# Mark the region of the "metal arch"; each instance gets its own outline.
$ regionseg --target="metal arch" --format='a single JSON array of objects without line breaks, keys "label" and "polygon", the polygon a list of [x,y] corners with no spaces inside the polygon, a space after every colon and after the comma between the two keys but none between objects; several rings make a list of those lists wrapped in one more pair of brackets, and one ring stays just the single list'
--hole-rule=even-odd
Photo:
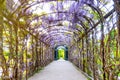
[{"label": "metal arch", "polygon": [[56,39],[52,40],[49,42],[50,44],[54,42],[58,42],[61,41],[66,43],[71,41],[69,39],[65,39],[69,37],[66,37],[63,41],[63,39]]},{"label": "metal arch", "polygon": [[58,45],[68,44],[66,42],[60,41],[58,42],[54,42],[51,44],[49,45],[58,44],[56,45],[60,44]]},{"label": "metal arch", "polygon": [[57,45],[68,45],[68,44],[62,41],[59,41],[59,43],[57,42],[55,42],[49,45],[53,47]]},{"label": "metal arch", "polygon": [[[44,40],[45,41],[49,39],[50,38],[55,37],[60,35],[61,34],[57,34],[50,36],[42,40]],[[64,36],[71,37],[73,36],[64,35]]]},{"label": "metal arch", "polygon": [[[54,12],[43,14],[33,18],[33,20],[40,18],[44,16],[51,15],[51,14],[55,14],[62,13],[60,14],[65,13],[70,13],[66,11],[56,11],[58,12]],[[61,21],[59,18],[57,21]]]},{"label": "metal arch", "polygon": [[54,37],[55,36],[56,37],[58,37],[56,36],[61,34],[65,36],[72,37],[74,35],[66,35],[63,33],[58,33],[56,34],[52,34],[47,36],[43,38],[41,38],[45,41],[49,39],[50,38]]},{"label": "metal arch", "polygon": [[[42,39],[46,38],[45,37],[50,37],[48,36],[52,37],[50,36],[57,34],[69,35],[73,35],[72,32],[70,33],[71,32],[67,33],[63,31],[61,32],[54,32],[50,34],[43,34],[39,37]],[[46,35],[47,36],[45,36],[45,35]]]},{"label": "metal arch", "polygon": [[[55,25],[53,26],[45,27],[43,30],[39,30],[38,34],[39,32],[39,34],[43,33],[44,29],[45,30],[48,32],[52,31],[56,30],[54,31],[61,29],[60,30],[65,30],[67,31],[70,32],[73,30],[69,28],[64,26],[61,26],[62,28],[60,29],[60,28],[58,25]],[[83,28],[84,32],[86,27],[82,21],[79,21],[78,24],[82,26],[80,27]],[[81,30],[77,29],[75,30],[79,31]],[[53,27],[58,26],[55,28]],[[54,28],[52,29],[51,27],[52,27]],[[65,28],[63,29],[62,29],[63,27]],[[38,26],[37,28],[39,28]],[[57,27],[58,27],[58,28],[57,29]],[[34,29],[33,28],[33,30],[34,30]]]},{"label": "metal arch", "polygon": [[[71,31],[70,28],[63,26],[59,26],[55,25],[53,26],[48,26],[50,27],[45,27],[44,30],[38,30],[40,31],[38,32],[43,32],[45,29],[47,32],[47,30],[51,31],[49,30],[53,31],[51,30],[55,29],[57,30],[59,28],[60,28],[63,30],[67,30],[68,28],[68,32],[70,30],[71,32],[72,30]],[[51,27],[52,27],[54,28],[52,29]],[[63,28],[64,29],[62,29],[62,28]]]},{"label": "metal arch", "polygon": [[[44,2],[49,2],[53,1],[57,3],[58,1],[55,0],[47,1],[43,1],[45,0],[42,1],[38,1],[34,3],[31,5],[29,6],[31,7],[37,4],[40,4]],[[58,11],[57,9],[57,12],[48,13],[38,16],[39,17],[44,16],[50,14],[57,13],[55,14],[60,13],[70,13],[66,11],[62,12],[64,11]],[[66,1],[72,2],[78,2],[75,0],[69,0]],[[65,2],[66,0],[62,0],[64,1],[59,1],[60,2]]]},{"label": "metal arch", "polygon": [[48,38],[45,42],[49,44],[52,42],[50,41],[61,41],[59,40],[63,41],[72,40],[72,37],[67,36],[61,37],[57,37],[53,36],[55,37]]},{"label": "metal arch", "polygon": [[[36,5],[41,3],[54,1],[56,0],[47,1],[41,0],[42,1],[37,1],[31,4],[27,7],[26,8],[24,11],[24,12],[31,8],[32,7]],[[66,0],[69,1],[77,1],[75,0]],[[65,1],[60,1],[63,2]]]},{"label": "metal arch", "polygon": [[[80,16],[83,17],[87,22],[88,24],[90,21],[90,24],[94,24],[94,23],[90,18],[90,20],[86,17],[88,16]],[[51,25],[47,27],[44,28],[44,30],[47,29],[52,28],[50,27],[59,26],[58,24],[53,25],[55,24]],[[82,20],[79,19],[80,22],[82,22],[78,24],[82,25],[81,28],[83,26],[84,29],[86,27],[82,21]],[[59,21],[65,21],[65,19],[62,20],[61,18]],[[54,20],[52,21],[57,21],[58,23],[58,20]],[[35,29],[38,28],[40,27],[35,27]],[[60,26],[63,26],[65,25],[61,25]],[[71,22],[68,20],[67,20],[67,21]],[[39,30],[42,31],[43,31],[43,30]],[[78,22],[77,21],[77,23],[78,23]]]},{"label": "metal arch", "polygon": [[[44,35],[43,39],[48,35],[43,34],[40,35]],[[48,30],[48,31],[52,32],[49,30]],[[48,33],[49,36],[50,33]],[[58,11],[57,12],[58,14]],[[47,13],[47,15],[48,15],[48,14]],[[68,21],[69,21],[69,20],[68,19]],[[53,32],[53,29],[52,30]],[[56,30],[55,29],[55,31],[56,31]],[[46,40],[45,39],[45,41],[46,41]]]},{"label": "metal arch", "polygon": [[60,45],[66,45],[67,46],[72,45],[67,43],[60,41],[62,42],[56,43],[52,43],[49,45],[53,48],[55,48],[55,46]]},{"label": "metal arch", "polygon": [[46,34],[50,34],[57,33],[64,32],[68,33],[73,32],[73,31],[65,29],[54,29],[54,30],[42,32],[39,33],[39,35]]},{"label": "metal arch", "polygon": [[[56,20],[56,23],[48,23],[49,25],[49,27],[56,26],[65,26],[61,24],[60,23],[60,22],[67,21],[69,21],[70,23],[70,21],[64,18],[62,19],[56,19],[50,22],[55,22]],[[38,24],[37,27],[34,28],[38,28]],[[41,25],[40,23],[39,27]],[[47,20],[47,19],[46,18],[46,20]],[[49,20],[48,19],[48,21],[49,21]],[[58,22],[59,22],[59,23],[58,23]]]},{"label": "metal arch", "polygon": [[61,30],[53,30],[47,33],[49,33],[49,34],[62,33],[72,34],[74,32],[67,30],[63,30],[59,29]]},{"label": "metal arch", "polygon": [[54,37],[47,39],[46,42],[50,43],[50,42],[55,40],[58,41],[60,40],[65,41],[73,39],[72,38],[68,36],[64,36],[66,37],[57,37],[59,38]]},{"label": "metal arch", "polygon": [[[51,14],[56,13],[67,13],[62,11],[58,11],[56,12],[49,13],[45,14],[39,16],[41,17],[42,16]],[[37,3],[47,2],[51,2],[49,1],[38,1]],[[94,9],[94,8],[88,5],[90,7]],[[68,1],[72,1],[71,0],[68,0]],[[72,0],[73,1],[74,1],[76,0]],[[65,1],[60,1],[63,2]],[[34,6],[33,3],[32,5]],[[53,1],[55,0],[51,0]],[[39,17],[38,15],[37,17]],[[56,0],[56,2],[57,2],[57,1]],[[64,20],[65,20],[65,19],[64,18]],[[55,20],[54,19],[54,21],[55,21]]]},{"label": "metal arch", "polygon": [[59,40],[55,39],[57,40],[52,40],[50,44],[55,43],[60,43],[58,42],[66,43],[68,42],[63,40]]},{"label": "metal arch", "polygon": [[[45,41],[45,42],[49,44],[51,41],[57,40],[59,39],[56,39],[55,35],[53,38],[53,36],[49,38]],[[69,36],[65,36],[65,37],[61,39],[60,37],[59,40],[65,40],[69,39],[69,40],[73,38]]]},{"label": "metal arch", "polygon": [[57,30],[60,30],[72,32],[72,30],[70,28],[62,27],[60,28],[49,29],[49,33],[51,31]]},{"label": "metal arch", "polygon": [[[60,34],[69,35],[73,35],[73,33],[71,32],[62,31],[60,32],[54,32],[46,34],[41,34],[41,38],[43,38],[47,36],[49,36],[56,34]],[[42,36],[42,35],[46,35],[46,36]]]}]

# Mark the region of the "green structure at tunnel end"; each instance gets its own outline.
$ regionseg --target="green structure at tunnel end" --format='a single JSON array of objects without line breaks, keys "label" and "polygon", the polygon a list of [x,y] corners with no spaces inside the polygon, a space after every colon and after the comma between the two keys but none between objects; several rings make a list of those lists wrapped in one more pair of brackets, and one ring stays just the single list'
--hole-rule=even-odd
[{"label": "green structure at tunnel end", "polygon": [[65,45],[58,45],[60,46],[56,46],[54,49],[54,60],[57,60],[61,58],[65,60],[68,60],[68,47]]}]

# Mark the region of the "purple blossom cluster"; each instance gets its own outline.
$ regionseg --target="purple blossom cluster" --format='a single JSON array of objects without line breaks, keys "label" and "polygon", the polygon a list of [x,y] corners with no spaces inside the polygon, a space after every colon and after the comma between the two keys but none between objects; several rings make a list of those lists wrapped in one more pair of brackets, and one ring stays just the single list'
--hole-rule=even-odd
[{"label": "purple blossom cluster", "polygon": [[[58,44],[59,42],[63,42],[65,44],[69,44],[72,39],[73,38],[65,38],[72,34],[68,34],[66,33],[70,31],[72,30],[76,30],[76,24],[82,25],[85,24],[81,22],[87,22],[86,17],[91,19],[95,16],[89,12],[90,10],[88,9],[91,8],[91,6],[96,9],[97,5],[95,4],[100,0],[76,0],[78,1],[72,0],[57,1],[55,0],[44,0],[44,4],[47,3],[48,3],[50,12],[48,13],[46,13],[38,18],[38,22],[40,18],[42,20],[42,24],[39,26],[43,28],[43,32],[42,30],[39,35],[40,35],[40,39],[43,41],[49,43],[47,44],[55,43],[53,44]],[[63,31],[63,32],[64,33],[60,32],[61,28],[60,26],[64,26],[64,28],[68,28],[66,30],[67,32]],[[66,23],[68,26],[66,26],[62,24],[64,21],[68,21],[69,23],[70,24]],[[53,30],[57,28],[55,27],[58,27],[57,32],[52,33]],[[57,35],[53,36],[53,34],[55,34]],[[62,35],[62,37],[58,37],[61,35]],[[89,7],[90,8],[85,8],[87,7],[85,6]],[[43,8],[45,7],[43,4]],[[58,40],[55,42],[53,41]],[[74,36],[74,34],[71,35]],[[56,33],[61,33],[59,34]],[[55,28],[52,28],[53,27]],[[59,38],[56,38],[57,37]]]}]

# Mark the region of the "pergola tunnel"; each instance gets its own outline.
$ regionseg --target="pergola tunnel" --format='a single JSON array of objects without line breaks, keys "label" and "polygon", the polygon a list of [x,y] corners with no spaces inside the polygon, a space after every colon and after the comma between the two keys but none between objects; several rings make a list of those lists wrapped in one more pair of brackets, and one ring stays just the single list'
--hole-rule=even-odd
[{"label": "pergola tunnel", "polygon": [[120,80],[120,0],[0,0],[0,80],[28,80],[31,76],[40,71],[50,63],[64,59],[63,61],[70,62],[72,63],[86,75],[88,79],[95,80]]}]

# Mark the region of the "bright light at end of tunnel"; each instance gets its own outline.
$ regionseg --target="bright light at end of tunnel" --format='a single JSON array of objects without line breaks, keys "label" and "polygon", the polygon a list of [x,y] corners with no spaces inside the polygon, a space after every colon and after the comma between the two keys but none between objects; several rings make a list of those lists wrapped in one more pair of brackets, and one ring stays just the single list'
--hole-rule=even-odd
[{"label": "bright light at end of tunnel", "polygon": [[59,49],[58,50],[58,59],[65,59],[65,50],[61,48]]}]

